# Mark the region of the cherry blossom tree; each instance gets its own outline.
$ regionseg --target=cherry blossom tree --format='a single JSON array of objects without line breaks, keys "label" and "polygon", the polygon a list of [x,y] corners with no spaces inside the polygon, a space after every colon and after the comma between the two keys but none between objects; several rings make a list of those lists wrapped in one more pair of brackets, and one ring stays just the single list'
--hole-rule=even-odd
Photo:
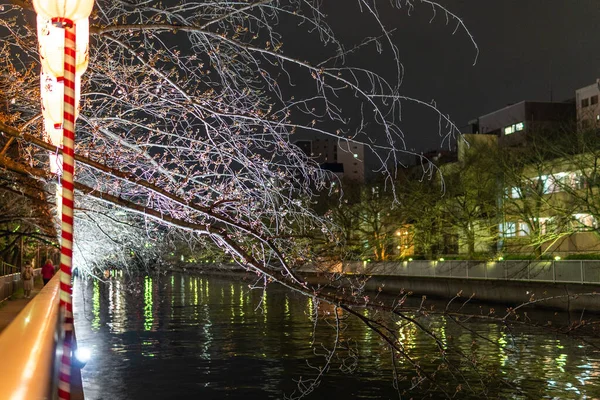
[{"label": "cherry blossom tree", "polygon": [[[308,232],[319,232],[334,244],[342,239],[333,223],[313,211],[313,196],[328,191],[336,178],[294,144],[297,138],[321,136],[346,144],[361,144],[378,162],[373,168],[392,192],[401,154],[406,154],[406,138],[400,126],[403,103],[412,102],[431,110],[439,121],[440,137],[452,141],[459,129],[431,103],[402,95],[401,86],[404,70],[393,38],[393,27],[386,27],[379,13],[396,12],[400,15],[417,11],[430,13],[434,20],[453,25],[473,40],[461,19],[435,1],[396,0],[384,5],[366,0],[338,2],[339,7],[354,7],[379,31],[352,44],[337,37],[319,0],[300,0],[127,2],[118,0],[98,2],[90,21],[90,65],[83,82],[76,143],[76,175],[75,266],[86,273],[103,263],[147,269],[175,245],[197,246],[209,240],[239,265],[257,275],[250,287],[259,288],[274,281],[334,307],[336,333],[343,324],[337,313],[355,316],[379,334],[392,351],[394,363],[399,355],[419,373],[413,385],[430,384],[450,399],[458,389],[443,387],[435,379],[436,369],[450,371],[460,388],[481,394],[486,381],[473,356],[450,348],[421,321],[434,312],[420,305],[409,312],[402,306],[404,297],[392,304],[373,300],[364,291],[364,281],[355,280],[346,294],[331,285],[312,285],[298,272],[298,261],[312,258],[303,236]],[[55,179],[48,171],[48,152],[56,152],[43,132],[39,100],[39,69],[36,32],[29,3],[16,1],[0,10],[0,83],[6,100],[1,125],[3,148],[14,150],[2,153],[0,164],[9,173],[43,182],[52,200]],[[431,370],[410,357],[400,340],[397,325],[409,324],[425,331],[440,350]],[[363,51],[375,49],[394,72],[388,77],[348,62]],[[325,368],[313,378],[302,381],[293,397],[302,397],[314,391]],[[361,309],[368,306],[387,313],[391,318],[366,318]],[[478,385],[468,385],[462,371],[475,370],[480,377]],[[337,335],[325,360],[328,365],[340,343]],[[506,322],[513,314],[503,316],[483,315]],[[462,362],[453,363],[446,355],[451,354]],[[334,274],[329,283],[338,283],[341,278]],[[439,312],[451,316],[451,307]]]},{"label": "cherry blossom tree", "polygon": [[[403,69],[389,28],[384,27],[374,3],[358,0],[356,6],[379,27],[379,35],[348,45],[341,42],[329,25],[319,2],[301,0],[248,2],[187,2],[179,4],[112,2],[99,2],[91,19],[90,67],[82,85],[81,111],[77,124],[77,181],[80,186],[78,206],[89,215],[99,207],[105,215],[107,203],[136,214],[151,236],[155,230],[163,234],[173,228],[189,232],[189,236],[208,237],[242,265],[298,282],[293,273],[294,260],[287,258],[295,243],[291,239],[298,228],[322,231],[333,238],[336,232],[328,222],[313,213],[309,204],[315,190],[323,190],[334,178],[293,144],[300,135],[327,136],[341,142],[362,143],[378,158],[380,173],[391,183],[406,139],[399,125],[401,102],[412,101],[434,109],[433,105],[403,96],[400,91]],[[48,167],[47,149],[38,152],[23,134],[45,141],[39,110],[37,38],[27,3],[3,7],[2,14],[3,87],[7,102],[5,124],[20,131],[20,146],[28,145],[21,159],[39,171]],[[397,71],[394,77],[383,77],[371,71],[345,64],[346,56],[374,45]],[[423,0],[424,4],[471,37],[460,19],[437,3]],[[293,43],[303,39],[321,49],[304,54],[294,48],[287,49],[285,32]],[[449,118],[438,112],[441,134],[451,137],[458,131]],[[413,11],[412,1],[397,1],[391,7]],[[84,240],[79,230],[77,240]]]}]

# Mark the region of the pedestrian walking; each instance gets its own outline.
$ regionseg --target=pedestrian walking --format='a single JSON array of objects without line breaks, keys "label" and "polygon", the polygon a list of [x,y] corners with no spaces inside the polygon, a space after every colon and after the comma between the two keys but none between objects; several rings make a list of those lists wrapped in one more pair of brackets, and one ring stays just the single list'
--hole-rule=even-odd
[{"label": "pedestrian walking", "polygon": [[30,261],[26,262],[21,274],[21,277],[23,281],[24,295],[25,298],[31,298],[31,293],[33,289],[34,283],[34,275],[33,268]]},{"label": "pedestrian walking", "polygon": [[44,285],[45,286],[50,280],[53,276],[55,272],[55,268],[52,261],[53,260],[47,259],[44,265],[42,266],[41,273]]}]

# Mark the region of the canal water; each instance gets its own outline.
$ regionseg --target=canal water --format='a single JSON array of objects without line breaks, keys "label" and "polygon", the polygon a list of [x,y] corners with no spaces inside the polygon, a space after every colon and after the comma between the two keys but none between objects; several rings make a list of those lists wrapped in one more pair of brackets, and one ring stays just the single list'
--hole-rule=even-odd
[{"label": "canal water", "polygon": [[[74,304],[78,347],[90,349],[92,356],[82,371],[85,395],[87,400],[220,399],[273,399],[296,398],[300,381],[307,384],[318,375],[335,341],[336,333],[333,307],[321,304],[317,307],[325,317],[316,321],[312,316],[315,305],[312,299],[288,291],[278,285],[270,285],[266,291],[250,289],[248,283],[230,277],[168,275],[159,277],[109,278],[106,282],[77,279],[74,288]],[[425,383],[413,389],[417,376],[414,367],[400,357],[396,361],[396,371],[401,378],[394,389],[391,353],[373,331],[355,318],[347,318],[342,313],[339,351],[332,357],[320,384],[306,399],[398,399],[443,398],[442,391],[453,394],[458,390],[454,399],[600,399],[600,351],[578,339],[557,335],[538,329],[514,326],[509,330],[497,323],[467,323],[467,329],[439,316],[420,320],[450,347],[470,355],[478,361],[476,371],[463,368],[460,373],[439,367],[439,350],[428,335],[413,325],[398,324],[397,332],[408,355],[439,382],[439,388]],[[458,388],[461,375],[477,394]],[[467,363],[449,352],[448,358],[454,367]],[[363,314],[376,317],[368,310]],[[599,344],[597,338],[586,338]]]}]

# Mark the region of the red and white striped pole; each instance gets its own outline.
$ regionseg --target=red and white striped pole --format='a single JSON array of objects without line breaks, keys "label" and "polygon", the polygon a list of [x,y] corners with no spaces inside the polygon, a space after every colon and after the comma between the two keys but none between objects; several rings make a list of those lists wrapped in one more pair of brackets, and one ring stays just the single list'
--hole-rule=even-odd
[{"label": "red and white striped pole", "polygon": [[[60,309],[64,317],[63,324],[64,335],[60,363],[58,387],[58,399],[71,400],[71,362],[74,337],[74,328],[72,298],[72,288],[74,200],[74,153],[76,108],[78,103],[76,88],[77,78],[87,69],[89,30],[88,19],[93,9],[94,0],[31,0],[38,16],[38,38],[40,45],[40,56],[43,72],[55,78],[56,82],[63,81],[63,116],[60,122],[60,112],[54,113],[49,110],[60,103],[60,100],[44,101],[44,95],[51,96],[50,92],[42,90],[42,111],[46,125],[51,126],[51,139],[59,133],[55,131],[62,125],[62,134],[63,150],[61,237],[60,278]],[[64,32],[64,52],[59,51],[61,34],[53,27],[63,28]],[[80,26],[82,39],[78,53],[76,38],[76,24]],[[57,146],[61,145],[59,138],[54,137]]]},{"label": "red and white striped pole", "polygon": [[65,41],[64,52],[64,83],[63,156],[62,191],[61,255],[60,262],[60,307],[64,316],[64,336],[62,357],[60,365],[58,389],[59,399],[70,400],[71,362],[73,335],[72,281],[73,228],[74,188],[74,156],[76,95],[75,94],[76,64],[76,33],[74,21],[66,19],[60,19],[64,26]]}]

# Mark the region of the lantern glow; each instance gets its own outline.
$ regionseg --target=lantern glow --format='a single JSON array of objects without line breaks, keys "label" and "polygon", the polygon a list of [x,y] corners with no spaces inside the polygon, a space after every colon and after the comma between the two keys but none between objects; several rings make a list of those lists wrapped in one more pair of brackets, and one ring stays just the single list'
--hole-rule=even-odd
[{"label": "lantern glow", "polygon": [[[56,126],[62,125],[63,117],[63,109],[64,83],[53,76],[42,71],[40,75],[40,91],[42,102],[42,114],[45,120],[51,122]],[[77,74],[75,82],[75,100],[77,105],[80,99],[81,83],[81,78]],[[75,118],[78,118],[78,107],[75,108]]]},{"label": "lantern glow", "polygon": [[[64,29],[53,24],[51,20],[38,15],[37,20],[37,30],[39,46],[39,53],[43,71],[55,77],[62,77],[64,65]],[[87,68],[89,60],[89,20],[87,18],[76,21],[75,25],[76,31],[76,35],[79,39],[76,44],[76,74],[79,75],[83,74]]]},{"label": "lantern glow", "polygon": [[75,21],[87,18],[90,16],[94,4],[94,0],[56,0],[52,1],[44,0],[32,0],[36,13],[48,19],[57,18],[61,18],[68,19],[72,21]]},{"label": "lantern glow", "polygon": [[59,175],[61,175],[63,170],[63,156],[55,153],[49,153],[49,159],[50,169],[51,173]]}]

